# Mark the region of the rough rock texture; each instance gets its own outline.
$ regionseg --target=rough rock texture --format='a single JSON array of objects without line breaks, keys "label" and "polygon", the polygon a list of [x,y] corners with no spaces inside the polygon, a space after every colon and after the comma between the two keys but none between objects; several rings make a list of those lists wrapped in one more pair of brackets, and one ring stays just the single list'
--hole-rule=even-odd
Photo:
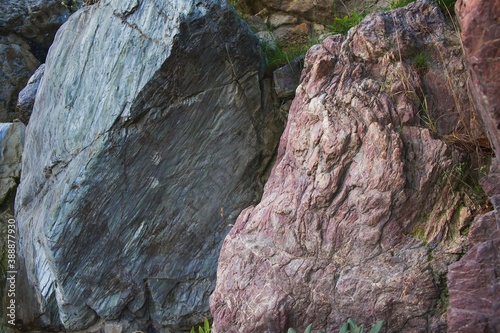
[{"label": "rough rock texture", "polygon": [[3,204],[6,198],[15,191],[20,177],[21,169],[21,159],[24,142],[25,125],[21,123],[18,122],[14,123],[0,123],[0,205]]},{"label": "rough rock texture", "polygon": [[450,304],[447,315],[448,325],[448,332],[453,333],[479,332],[494,333],[500,330],[500,311],[498,294],[500,286],[498,279],[500,267],[499,251],[500,247],[500,233],[497,226],[497,218],[494,211],[482,216],[476,221],[471,229],[470,238],[472,247],[460,261],[449,266],[448,281]]},{"label": "rough rock texture", "polygon": [[43,76],[45,68],[45,64],[42,64],[29,79],[27,85],[19,92],[18,99],[16,107],[16,112],[18,117],[23,123],[27,125],[33,109],[37,91],[41,80]]},{"label": "rough rock texture", "polygon": [[460,261],[450,266],[448,279],[450,303],[447,316],[449,333],[500,332],[500,227],[500,98],[498,93],[500,89],[500,64],[498,60],[500,56],[500,25],[498,21],[500,14],[500,5],[497,1],[457,1],[456,12],[462,30],[461,34],[470,75],[470,88],[476,105],[494,149],[496,157],[493,162],[489,175],[482,179],[481,183],[493,204],[495,210],[480,217],[473,225],[470,235],[472,247]]},{"label": "rough rock texture", "polygon": [[174,1],[102,0],[96,5],[87,7],[73,15],[59,31],[49,53],[27,132],[22,177],[16,200],[16,216],[19,224],[20,256],[28,275],[19,281],[23,288],[19,293],[19,317],[26,326],[52,327],[62,324],[67,331],[83,329],[101,320],[106,320],[128,332],[139,328],[146,332],[146,321],[157,327],[169,327],[174,333],[179,327],[193,325],[208,315],[208,299],[214,287],[218,254],[222,241],[241,210],[259,199],[262,189],[258,182],[275,147],[265,139],[275,135],[264,131],[264,119],[269,117],[261,110],[260,70],[260,52],[257,39],[229,6],[218,1]]},{"label": "rough rock texture", "polygon": [[[446,332],[446,274],[448,265],[458,260],[468,243],[461,234],[470,223],[475,211],[472,194],[466,192],[458,167],[464,163],[459,149],[440,140],[428,129],[441,115],[437,110],[425,109],[424,105],[436,105],[440,94],[435,89],[453,90],[460,100],[468,98],[466,90],[454,85],[439,86],[425,81],[430,70],[445,76],[452,70],[466,82],[466,73],[461,56],[459,39],[444,21],[439,8],[427,1],[418,1],[408,6],[388,13],[370,15],[345,37],[339,35],[331,37],[309,50],[295,100],[292,105],[286,130],[281,139],[277,160],[266,185],[261,203],[243,211],[225,241],[220,255],[216,289],[210,302],[214,321],[214,332],[284,332],[288,326],[303,329],[308,323],[334,333],[349,316],[360,322],[370,324],[379,319],[385,320],[384,332]],[[424,70],[414,64],[414,59],[422,49],[428,52],[428,68]],[[449,104],[442,112],[453,110],[457,105]]]},{"label": "rough rock texture", "polygon": [[6,36],[0,36],[0,122],[12,121],[15,116],[15,107],[19,92],[26,84],[29,78],[40,64],[30,51],[29,45],[22,39],[13,34]]},{"label": "rough rock texture", "polygon": [[487,131],[496,153],[497,159],[500,155],[500,99],[499,95],[500,87],[500,64],[499,60],[500,54],[500,24],[498,20],[500,16],[500,5],[499,1],[479,0],[459,0],[456,5],[457,15],[461,29],[461,37],[466,55],[471,81],[470,88]]},{"label": "rough rock texture", "polygon": [[12,121],[15,116],[15,108],[19,92],[26,84],[29,78],[40,64],[44,62],[48,50],[58,29],[67,19],[70,13],[67,8],[62,5],[60,0],[2,0],[0,4],[0,100],[0,122]]},{"label": "rough rock texture", "polygon": [[275,22],[280,21],[281,23],[285,20],[289,22],[293,19],[289,16],[295,17],[294,20],[301,19],[305,19],[311,22],[326,24],[331,24],[334,16],[341,16],[364,9],[376,10],[387,7],[390,1],[386,0],[304,0],[300,1],[296,0],[242,0],[236,2],[241,8],[254,14],[260,13],[262,15],[269,16],[270,23],[275,26]]},{"label": "rough rock texture", "polygon": [[68,9],[62,5],[61,0],[3,0],[0,4],[0,30],[5,34],[11,33],[15,34],[29,42],[34,54],[41,57],[40,61],[43,61],[44,56],[52,43],[53,39],[58,28],[66,21],[70,14]]},{"label": "rough rock texture", "polygon": [[303,56],[295,58],[288,64],[279,68],[273,72],[273,76],[274,88],[278,98],[283,99],[293,98],[295,94],[295,91],[298,86],[300,82],[300,75],[303,65]]}]

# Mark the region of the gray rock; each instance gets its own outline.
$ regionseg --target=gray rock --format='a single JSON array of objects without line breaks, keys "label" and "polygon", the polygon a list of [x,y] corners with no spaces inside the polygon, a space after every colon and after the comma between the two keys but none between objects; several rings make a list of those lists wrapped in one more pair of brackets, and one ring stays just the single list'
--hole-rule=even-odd
[{"label": "gray rock", "polygon": [[293,98],[295,95],[295,91],[298,86],[300,82],[300,78],[301,72],[303,65],[304,57],[300,56],[290,61],[290,63],[283,66],[274,71],[273,72],[274,88],[277,95],[280,99],[284,99]]},{"label": "gray rock", "polygon": [[18,117],[23,123],[27,125],[33,109],[37,91],[41,80],[43,76],[45,68],[45,64],[42,64],[35,72],[30,78],[25,88],[19,92],[16,108],[16,112]]},{"label": "gray rock", "polygon": [[0,204],[3,204],[8,195],[14,193],[20,177],[21,169],[21,159],[24,141],[25,126],[21,123],[18,122],[14,123],[0,123]]},{"label": "gray rock", "polygon": [[266,118],[261,109],[261,92],[259,87],[260,55],[258,40],[230,7],[218,1],[177,1],[101,0],[99,4],[77,11],[59,31],[47,57],[44,77],[40,84],[27,133],[21,183],[16,200],[16,215],[19,226],[19,254],[27,273],[21,280],[27,287],[18,294],[20,304],[26,304],[20,320],[46,327],[61,325],[68,331],[85,329],[100,320],[130,322],[143,325],[150,319],[155,326],[174,330],[197,323],[209,313],[208,300],[214,287],[216,267],[221,243],[240,211],[261,197],[260,174],[265,168],[260,161],[269,160],[274,142],[267,142],[262,132]]},{"label": "gray rock", "polygon": [[15,108],[19,91],[24,88],[28,79],[45,59],[48,50],[54,38],[57,29],[66,21],[70,14],[69,10],[61,4],[61,0],[5,0],[0,3],[0,31],[2,31],[0,39],[0,121],[5,122],[12,121],[15,116]]},{"label": "gray rock", "polygon": [[66,21],[70,14],[69,9],[62,5],[62,0],[26,0],[22,1],[14,0],[3,0],[0,4],[0,30],[7,33],[13,33],[23,38],[32,42],[34,47],[39,47],[41,53],[46,53],[52,42],[57,29]]},{"label": "gray rock", "polygon": [[285,25],[289,25],[296,24],[298,21],[297,17],[294,16],[289,14],[283,13],[277,12],[279,13],[274,13],[270,15],[268,19],[268,23],[270,27],[274,29],[280,26]]},{"label": "gray rock", "polygon": [[0,36],[0,122],[7,122],[12,121],[15,117],[15,108],[19,92],[26,84],[32,74],[40,64],[30,51],[29,45],[22,39],[13,34],[6,36]]},{"label": "gray rock", "polygon": [[[437,6],[430,1],[417,1],[405,7],[388,13],[371,14],[346,36],[334,35],[308,50],[300,84],[290,110],[287,126],[281,139],[276,163],[272,170],[260,203],[244,210],[226,238],[220,254],[216,288],[211,299],[211,308],[214,318],[213,333],[285,332],[289,326],[301,331],[310,323],[329,332],[337,332],[348,317],[370,326],[380,319],[385,321],[383,333],[446,332],[446,273],[450,264],[457,261],[467,246],[467,238],[461,235],[478,212],[480,205],[469,200],[471,194],[454,173],[464,160],[459,148],[443,141],[426,126],[420,99],[426,75],[413,65],[413,60],[420,48],[430,50],[429,62],[445,77],[448,64],[458,62],[462,56],[458,52],[444,62],[438,54],[443,45],[460,48],[454,29],[449,28]],[[431,102],[440,95],[430,93],[424,96]]]}]

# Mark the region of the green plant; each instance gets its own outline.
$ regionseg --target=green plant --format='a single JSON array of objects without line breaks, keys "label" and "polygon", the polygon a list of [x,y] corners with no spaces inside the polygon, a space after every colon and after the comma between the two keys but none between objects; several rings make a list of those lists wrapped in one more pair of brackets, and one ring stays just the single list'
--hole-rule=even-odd
[{"label": "green plant", "polygon": [[429,65],[428,60],[428,55],[423,52],[419,52],[413,57],[413,61],[412,61],[414,68],[420,71],[423,71],[427,69]]},{"label": "green plant", "polygon": [[353,27],[359,24],[361,21],[368,13],[365,9],[363,12],[359,13],[355,11],[343,17],[338,17],[334,18],[332,25],[327,25],[327,27],[335,33],[341,34],[345,34]]},{"label": "green plant", "polygon": [[[311,333],[312,329],[312,324],[311,324],[309,325],[308,325],[304,332],[305,333]],[[295,329],[291,328],[289,328],[287,332],[290,333],[297,333]],[[326,332],[320,331],[316,332],[319,333],[324,333]]]},{"label": "green plant", "polygon": [[[346,323],[345,322],[341,329],[339,333],[363,333],[364,329],[364,325],[363,324],[359,326],[357,325],[355,321],[350,318],[349,318]],[[383,320],[379,320],[372,328],[368,333],[378,333],[382,327],[383,325]]]},{"label": "green plant", "polygon": [[[210,333],[211,331],[210,323],[209,322],[207,318],[205,318],[203,323],[203,327],[199,326],[198,329],[198,333]],[[195,329],[193,326],[190,332],[191,333],[195,333]]]},{"label": "green plant", "polygon": [[392,0],[390,4],[389,5],[389,9],[394,9],[398,8],[403,7],[416,0]]},{"label": "green plant", "polygon": [[457,0],[437,0],[437,3],[440,8],[444,14],[451,16],[455,14],[454,8]]},{"label": "green plant", "polygon": [[285,47],[281,47],[280,45],[276,45],[274,48],[267,45],[263,45],[263,52],[265,57],[266,63],[266,67],[271,68],[278,67],[291,62],[295,58],[306,53],[309,48],[308,45],[301,45],[295,44]]}]

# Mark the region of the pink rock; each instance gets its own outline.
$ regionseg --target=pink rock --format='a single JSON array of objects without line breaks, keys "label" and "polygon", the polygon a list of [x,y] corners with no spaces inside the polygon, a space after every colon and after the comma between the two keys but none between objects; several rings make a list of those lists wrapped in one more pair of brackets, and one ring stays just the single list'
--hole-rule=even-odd
[{"label": "pink rock", "polygon": [[461,35],[468,65],[470,76],[469,84],[477,110],[483,121],[496,156],[489,174],[481,180],[481,184],[489,196],[495,210],[478,218],[471,228],[470,235],[472,247],[460,261],[450,266],[448,278],[450,304],[447,315],[448,333],[500,332],[500,283],[498,278],[500,269],[500,159],[500,64],[498,60],[500,53],[500,25],[498,21],[500,14],[500,5],[499,1],[479,0],[459,0],[456,4],[456,11],[462,31]]},{"label": "pink rock", "polygon": [[[457,177],[448,177],[461,161],[462,155],[458,149],[436,138],[436,134],[424,126],[440,113],[433,113],[428,120],[422,109],[423,100],[433,104],[440,94],[423,94],[422,86],[435,87],[425,81],[425,73],[413,66],[414,57],[422,49],[429,50],[429,65],[444,77],[449,63],[461,62],[460,52],[451,52],[445,62],[437,56],[444,45],[459,50],[459,42],[436,6],[427,1],[418,1],[406,7],[389,13],[370,15],[346,37],[333,36],[309,50],[299,86],[289,114],[287,127],[281,139],[277,160],[260,203],[243,211],[225,241],[220,255],[216,289],[211,299],[215,333],[284,332],[290,326],[302,330],[311,322],[314,328],[335,332],[350,317],[371,327],[379,318],[385,321],[383,332],[446,332],[446,272],[449,264],[456,261],[467,244],[459,231],[470,223],[475,208],[465,203],[464,194],[459,191]],[[457,69],[457,77],[466,80],[466,71]],[[457,90],[459,95],[470,103],[464,90]],[[438,89],[453,89],[447,85]]]}]

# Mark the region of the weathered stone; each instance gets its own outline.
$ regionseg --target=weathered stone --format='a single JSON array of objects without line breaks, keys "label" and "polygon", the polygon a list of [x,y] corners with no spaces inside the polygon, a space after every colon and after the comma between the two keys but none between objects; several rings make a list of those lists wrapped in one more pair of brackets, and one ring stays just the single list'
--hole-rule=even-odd
[{"label": "weathered stone", "polygon": [[44,74],[45,64],[42,64],[35,72],[30,78],[25,88],[19,92],[18,99],[16,107],[16,112],[18,117],[23,123],[27,125],[33,109],[37,91],[41,80]]},{"label": "weathered stone", "polygon": [[306,45],[308,41],[309,35],[309,29],[307,23],[303,23],[298,25],[287,25],[281,26],[274,31],[273,30],[273,34],[276,39],[279,43],[281,47],[286,47],[294,45]]},{"label": "weathered stone", "polygon": [[[424,94],[425,74],[412,63],[420,49],[429,50],[429,63],[445,75],[446,67],[436,55],[442,45],[460,45],[437,6],[429,1],[418,1],[393,12],[370,15],[346,37],[339,35],[330,37],[308,51],[300,84],[291,108],[286,129],[281,139],[277,160],[266,186],[261,203],[243,210],[221,249],[216,288],[211,300],[215,333],[282,332],[291,326],[301,330],[308,324],[334,333],[349,316],[359,322],[370,324],[381,318],[386,322],[384,332],[446,332],[446,274],[448,265],[458,260],[468,242],[460,234],[469,224],[477,209],[464,193],[466,189],[457,177],[450,176],[463,160],[459,149],[440,140],[425,125],[421,99],[425,97],[431,104],[438,95]],[[459,58],[445,59],[452,64]]]},{"label": "weathered stone", "polygon": [[[3,0],[0,4],[0,29],[5,33],[13,33],[31,42],[33,47],[32,52],[43,57],[46,53],[52,42],[58,28],[66,21],[70,14],[69,10],[63,5],[61,0],[26,0],[22,1],[14,0]],[[43,61],[43,59],[38,60]]]},{"label": "weathered stone", "polygon": [[270,161],[273,143],[266,142],[263,126],[267,117],[261,110],[261,91],[259,87],[260,53],[257,39],[225,2],[180,0],[176,1],[101,0],[97,5],[85,8],[73,15],[59,31],[47,57],[44,77],[40,84],[27,133],[21,183],[16,200],[16,212],[19,225],[19,255],[27,274],[19,280],[27,287],[19,291],[20,320],[48,327],[62,324],[66,331],[84,329],[102,319],[145,324],[149,319],[157,327],[174,330],[195,324],[208,314],[208,299],[214,287],[217,260],[221,243],[240,211],[261,196],[260,177],[267,167],[261,161]]},{"label": "weathered stone", "polygon": [[450,267],[448,278],[450,305],[447,313],[448,333],[500,332],[500,300],[498,296],[500,288],[499,274],[500,266],[500,149],[500,100],[498,93],[500,86],[500,65],[498,61],[500,45],[500,27],[498,20],[500,8],[496,2],[478,0],[466,1],[459,0],[456,4],[456,13],[462,30],[461,35],[470,75],[469,86],[479,114],[482,119],[496,155],[488,175],[480,180],[495,210],[480,217],[471,228],[470,235],[472,247],[460,261]]},{"label": "weathered stone", "polygon": [[297,19],[324,24],[331,24],[334,17],[342,16],[365,9],[371,12],[379,9],[386,8],[391,0],[299,0],[242,0],[243,4],[240,8],[252,11],[252,14],[265,15],[271,15],[278,12],[284,13],[295,16]]},{"label": "weathered stone", "polygon": [[45,57],[57,30],[67,19],[70,13],[68,9],[62,5],[61,0],[3,0],[0,4],[0,54],[0,122],[12,121],[15,116],[15,109],[19,91],[25,87],[27,81],[41,63],[45,61]]},{"label": "weathered stone", "polygon": [[15,117],[15,108],[19,91],[25,86],[29,78],[40,64],[30,51],[29,45],[22,39],[14,35],[0,36],[0,60],[1,64],[0,69],[0,122],[7,122],[12,121]]},{"label": "weathered stone", "polygon": [[303,62],[304,58],[302,56],[292,60],[289,64],[285,65],[278,69],[273,72],[274,88],[276,93],[278,97],[282,99],[293,98],[295,94],[295,91],[299,84],[301,71],[303,66]]},{"label": "weathered stone", "polygon": [[20,177],[21,169],[21,159],[24,141],[25,126],[21,123],[17,122],[15,123],[0,123],[0,204],[2,204],[9,194],[14,194]]},{"label": "weathered stone", "polygon": [[498,271],[500,267],[499,251],[500,247],[500,233],[497,229],[495,211],[484,215],[474,224],[474,228],[471,232],[471,241],[473,246],[460,261],[450,266],[448,276],[449,300],[450,304],[447,316],[449,333],[497,332],[500,328],[498,291],[500,287],[498,279]]},{"label": "weathered stone", "polygon": [[500,25],[498,21],[500,14],[500,7],[497,1],[481,0],[459,0],[456,4],[457,17],[462,30],[461,34],[471,79],[470,88],[482,119],[494,148],[498,159],[500,155],[500,100],[499,96],[500,86],[500,63],[498,59],[500,55]]},{"label": "weathered stone", "polygon": [[292,25],[297,23],[298,19],[294,16],[289,14],[281,13],[274,13],[269,16],[268,23],[272,29],[274,29],[280,26],[285,25]]}]

